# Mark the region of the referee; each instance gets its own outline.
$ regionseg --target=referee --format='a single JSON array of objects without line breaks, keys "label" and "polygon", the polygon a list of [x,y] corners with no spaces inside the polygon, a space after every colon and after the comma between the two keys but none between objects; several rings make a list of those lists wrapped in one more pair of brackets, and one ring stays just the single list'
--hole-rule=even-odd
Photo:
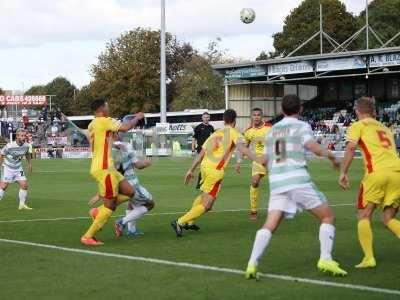
[{"label": "referee", "polygon": [[[214,132],[214,128],[213,126],[209,124],[210,120],[210,115],[207,111],[202,114],[202,123],[196,126],[194,130],[194,134],[192,142],[192,155],[195,156],[195,155],[200,153],[203,145],[204,143],[210,135]],[[196,189],[200,189],[201,175],[201,173],[199,173]]]}]

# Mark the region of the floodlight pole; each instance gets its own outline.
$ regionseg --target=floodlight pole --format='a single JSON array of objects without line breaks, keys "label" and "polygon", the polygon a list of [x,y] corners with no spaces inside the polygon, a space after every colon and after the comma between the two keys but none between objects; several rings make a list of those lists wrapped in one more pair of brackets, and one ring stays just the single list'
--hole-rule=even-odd
[{"label": "floodlight pole", "polygon": [[161,0],[161,32],[160,30],[161,38],[161,51],[160,55],[161,59],[160,68],[160,122],[165,124],[167,120],[166,115],[166,43],[165,20],[165,0]]},{"label": "floodlight pole", "polygon": [[324,35],[323,29],[323,25],[322,8],[322,3],[320,3],[320,54],[323,54],[323,33]]},{"label": "floodlight pole", "polygon": [[368,4],[368,0],[366,0],[366,11],[365,9],[366,13],[366,48],[368,51],[369,47],[369,17]]}]

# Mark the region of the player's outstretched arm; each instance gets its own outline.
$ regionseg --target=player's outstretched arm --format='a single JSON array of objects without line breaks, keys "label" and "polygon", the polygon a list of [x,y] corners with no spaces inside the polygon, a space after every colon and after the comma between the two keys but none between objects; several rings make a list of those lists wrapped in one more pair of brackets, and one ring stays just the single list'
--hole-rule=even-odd
[{"label": "player's outstretched arm", "polygon": [[352,142],[348,142],[346,148],[342,164],[341,169],[339,180],[339,185],[344,189],[348,189],[350,185],[348,174],[349,169],[353,160],[355,151],[357,147],[355,143]]},{"label": "player's outstretched arm", "polygon": [[142,160],[140,160],[134,163],[134,167],[137,169],[144,169],[152,165],[152,161],[150,159],[146,158]]},{"label": "player's outstretched arm", "polygon": [[[243,156],[241,152],[239,151],[237,151],[237,158],[235,166],[235,171],[238,173],[240,173],[240,169],[242,160],[243,160]],[[247,148],[249,148],[250,143],[247,142],[246,145]]]},{"label": "player's outstretched arm", "polygon": [[332,152],[322,147],[321,145],[314,141],[310,141],[305,144],[305,148],[309,151],[320,157],[324,157],[328,158],[331,162],[334,169],[339,170],[340,168],[340,163],[336,158]]},{"label": "player's outstretched arm", "polygon": [[199,155],[196,156],[192,163],[192,164],[191,168],[187,171],[184,182],[186,185],[191,181],[194,176],[194,174],[193,174],[199,164],[200,164],[204,157],[205,153],[204,147],[199,154]]},{"label": "player's outstretched arm", "polygon": [[242,155],[246,155],[250,160],[254,161],[259,162],[259,160],[255,154],[242,142],[238,142],[236,146],[237,146],[238,152],[239,150]]},{"label": "player's outstretched arm", "polygon": [[134,118],[131,120],[130,120],[127,122],[122,123],[117,131],[126,132],[137,126],[138,122],[144,118],[144,113],[140,112],[138,113],[136,113]]}]

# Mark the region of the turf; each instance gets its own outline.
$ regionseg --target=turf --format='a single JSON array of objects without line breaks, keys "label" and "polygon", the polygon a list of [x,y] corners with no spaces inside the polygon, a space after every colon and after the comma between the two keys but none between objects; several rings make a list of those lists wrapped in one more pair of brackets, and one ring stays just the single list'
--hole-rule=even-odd
[{"label": "turf", "polygon": [[[399,296],[287,281],[265,278],[258,282],[244,280],[242,275],[200,270],[113,258],[108,258],[0,242],[0,299],[104,299],[128,297],[135,299],[304,299],[348,299],[359,296],[365,299],[395,299]],[[249,220],[246,211],[209,213],[198,222],[202,231],[187,234],[184,238],[177,240],[168,223],[179,215],[158,214],[180,212],[189,208],[196,193],[193,186],[184,187],[183,176],[191,161],[187,160],[157,159],[151,168],[140,172],[141,181],[153,194],[157,203],[152,215],[146,217],[138,224],[146,233],[141,238],[113,237],[111,221],[98,236],[106,243],[98,251],[237,269],[243,269],[246,265],[256,230],[262,225],[266,214],[263,210],[257,223]],[[274,236],[270,246],[259,267],[260,272],[392,289],[400,289],[399,241],[380,224],[380,217],[378,213],[373,224],[378,268],[371,270],[356,270],[353,266],[360,261],[361,255],[356,236],[355,205],[333,207],[337,216],[337,233],[335,257],[351,274],[345,278],[332,278],[315,270],[319,252],[318,235],[318,224],[310,215],[303,214],[283,224]],[[0,205],[0,220],[61,218],[66,217],[86,217],[88,210],[87,200],[96,192],[96,186],[88,174],[89,160],[35,160],[34,172],[30,177],[30,188],[29,201],[34,210],[21,212],[17,210],[17,186],[10,187]],[[70,220],[0,223],[0,238],[34,242],[77,249],[87,249],[79,244],[79,238],[91,222],[87,219]],[[358,159],[353,168],[351,190],[344,192],[337,187],[337,175],[325,161],[315,161],[310,164],[310,170],[317,185],[326,195],[332,204],[353,204],[357,196],[357,186],[363,172],[361,163]],[[227,170],[221,193],[214,208],[214,211],[247,209],[250,166],[244,165],[240,174],[235,174],[231,165]],[[263,181],[260,204],[264,209],[267,205],[267,185]],[[122,214],[124,208],[120,208],[116,214]]]}]

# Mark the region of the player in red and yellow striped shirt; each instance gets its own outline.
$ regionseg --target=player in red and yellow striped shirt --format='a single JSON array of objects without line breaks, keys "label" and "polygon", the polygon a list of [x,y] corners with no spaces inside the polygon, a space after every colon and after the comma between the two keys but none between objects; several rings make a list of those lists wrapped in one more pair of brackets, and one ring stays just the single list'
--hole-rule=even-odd
[{"label": "player in red and yellow striped shirt", "polygon": [[109,117],[108,106],[104,100],[95,100],[92,104],[92,108],[95,114],[95,119],[90,123],[88,128],[89,132],[92,150],[92,160],[90,173],[98,184],[99,195],[105,203],[98,209],[98,213],[92,224],[87,231],[81,238],[81,243],[85,245],[94,246],[103,244],[94,237],[94,236],[104,225],[108,220],[115,209],[124,200],[133,197],[134,191],[132,187],[114,167],[111,150],[112,138],[113,133],[120,131],[124,132],[129,130],[136,126],[139,121],[144,117],[143,113],[136,114],[135,118],[125,123],[121,124],[115,120]]},{"label": "player in red and yellow striped shirt", "polygon": [[173,221],[171,224],[178,237],[183,236],[183,229],[199,230],[199,229],[193,222],[206,212],[212,209],[215,200],[219,192],[224,175],[224,171],[228,163],[235,148],[247,156],[252,160],[258,159],[246,146],[242,135],[235,129],[236,121],[236,112],[230,108],[224,112],[224,119],[225,127],[218,130],[211,135],[205,142],[202,150],[196,158],[185,177],[186,184],[193,178],[193,174],[197,166],[201,163],[201,176],[202,180],[200,189],[203,193],[194,200],[191,210],[177,220]]},{"label": "player in red and yellow striped shirt", "polygon": [[360,243],[364,253],[364,257],[361,263],[356,266],[358,268],[368,268],[375,267],[376,263],[373,252],[373,238],[370,221],[375,208],[379,206],[383,208],[383,223],[390,230],[400,239],[400,221],[395,218],[400,202],[400,160],[398,156],[392,132],[386,127],[375,119],[375,107],[373,98],[363,97],[356,102],[356,113],[359,121],[352,124],[348,130],[347,139],[347,147],[342,165],[342,169],[339,181],[340,186],[346,190],[349,186],[349,180],[348,173],[354,154],[354,152],[358,145],[363,155],[365,167],[365,175],[361,183],[360,188],[358,202],[358,234]]}]

